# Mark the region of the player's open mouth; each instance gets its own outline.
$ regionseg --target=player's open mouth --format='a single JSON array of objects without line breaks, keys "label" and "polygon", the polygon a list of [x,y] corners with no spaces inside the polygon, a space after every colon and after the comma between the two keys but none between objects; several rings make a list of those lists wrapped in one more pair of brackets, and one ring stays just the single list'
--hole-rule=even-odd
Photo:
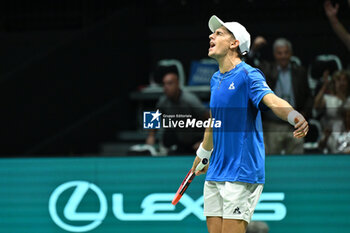
[{"label": "player's open mouth", "polygon": [[215,47],[215,44],[212,42],[210,42],[210,48],[208,49],[211,49]]}]

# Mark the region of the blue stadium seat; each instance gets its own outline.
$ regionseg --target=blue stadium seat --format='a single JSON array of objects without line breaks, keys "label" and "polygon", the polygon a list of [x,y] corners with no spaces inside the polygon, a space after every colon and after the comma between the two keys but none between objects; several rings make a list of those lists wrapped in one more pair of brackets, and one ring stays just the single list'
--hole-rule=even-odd
[{"label": "blue stadium seat", "polygon": [[192,61],[188,83],[189,86],[204,86],[202,85],[209,86],[210,84],[210,79],[214,73],[218,70],[218,66],[215,60],[211,59],[204,59],[200,60]]}]

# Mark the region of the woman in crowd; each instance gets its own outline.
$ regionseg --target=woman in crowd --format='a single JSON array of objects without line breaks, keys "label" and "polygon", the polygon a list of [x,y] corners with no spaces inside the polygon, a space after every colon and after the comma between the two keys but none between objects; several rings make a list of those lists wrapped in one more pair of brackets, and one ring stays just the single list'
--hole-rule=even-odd
[{"label": "woman in crowd", "polygon": [[[334,73],[331,80],[329,80],[329,72],[325,70],[323,77],[323,85],[319,92],[316,96],[314,104],[314,108],[318,111],[323,110],[323,115],[321,119],[321,124],[324,131],[324,136],[320,144],[322,150],[327,144],[327,140],[332,133],[338,133],[342,131],[345,127],[346,122],[344,120],[344,107],[345,103],[350,101],[350,72],[342,70]],[[331,149],[332,154],[337,152],[335,150]]]}]

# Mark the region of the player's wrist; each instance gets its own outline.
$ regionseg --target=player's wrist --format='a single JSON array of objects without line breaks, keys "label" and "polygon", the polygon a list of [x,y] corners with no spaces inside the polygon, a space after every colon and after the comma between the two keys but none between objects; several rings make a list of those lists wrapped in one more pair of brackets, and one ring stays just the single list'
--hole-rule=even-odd
[{"label": "player's wrist", "polygon": [[203,144],[202,142],[196,152],[196,155],[201,159],[205,158],[209,160],[211,156],[213,149],[208,151],[209,150],[204,149],[202,145]]},{"label": "player's wrist", "polygon": [[287,119],[289,123],[293,126],[295,125],[295,118],[299,115],[301,114],[297,111],[295,110],[293,110],[289,112]]}]

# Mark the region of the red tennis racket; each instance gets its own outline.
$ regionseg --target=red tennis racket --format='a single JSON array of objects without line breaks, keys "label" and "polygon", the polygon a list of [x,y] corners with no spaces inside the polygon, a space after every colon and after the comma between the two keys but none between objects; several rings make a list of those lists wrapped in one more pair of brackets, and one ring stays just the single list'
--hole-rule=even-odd
[{"label": "red tennis racket", "polygon": [[[192,171],[192,169],[191,168],[182,182],[173,199],[172,202],[173,205],[176,205],[179,201],[189,186],[196,175]],[[208,164],[208,159],[204,158],[203,158],[196,168],[196,171],[201,170]]]}]

